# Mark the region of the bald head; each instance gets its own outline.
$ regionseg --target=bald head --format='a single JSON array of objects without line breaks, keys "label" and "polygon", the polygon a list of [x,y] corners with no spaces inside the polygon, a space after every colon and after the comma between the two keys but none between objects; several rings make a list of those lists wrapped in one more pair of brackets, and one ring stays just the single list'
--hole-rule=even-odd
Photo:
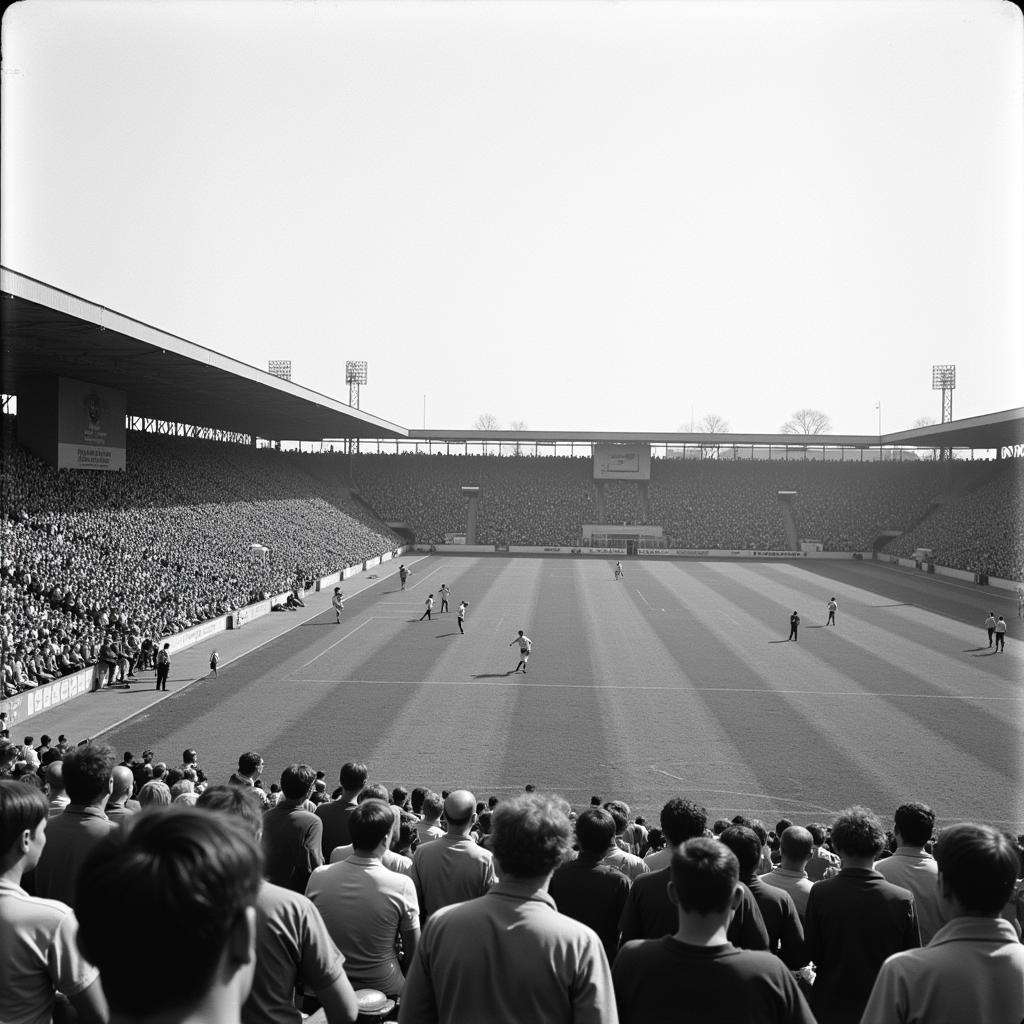
[{"label": "bald head", "polygon": [[111,800],[117,801],[130,795],[133,789],[134,783],[134,777],[132,771],[128,768],[119,764],[113,768],[112,774],[113,784]]},{"label": "bald head", "polygon": [[466,790],[456,790],[449,794],[444,803],[444,810],[450,829],[458,831],[466,831],[474,821],[476,801],[474,794]]},{"label": "bald head", "polygon": [[58,793],[62,793],[64,789],[63,772],[63,763],[60,759],[47,764],[45,775],[45,780],[50,792],[51,797]]}]

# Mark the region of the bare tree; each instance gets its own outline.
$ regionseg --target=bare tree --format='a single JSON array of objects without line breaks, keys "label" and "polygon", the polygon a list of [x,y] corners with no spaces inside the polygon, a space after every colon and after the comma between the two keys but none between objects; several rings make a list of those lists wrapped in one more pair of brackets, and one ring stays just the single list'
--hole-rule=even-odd
[{"label": "bare tree", "polygon": [[[473,424],[475,429],[483,431],[494,431],[499,429],[499,422],[496,416],[488,412],[486,412],[479,415]],[[482,450],[484,454],[488,454],[489,447],[485,440]]]},{"label": "bare tree", "polygon": [[716,413],[709,413],[698,423],[698,431],[704,433],[727,433],[730,429],[730,424],[725,418]]},{"label": "bare tree", "polygon": [[[521,432],[527,430],[527,423],[522,420],[513,420],[510,424],[510,430]],[[517,456],[521,455],[521,445],[518,439],[515,443],[515,455]]]},{"label": "bare tree", "polygon": [[[926,416],[917,417],[912,424],[912,428],[922,428],[931,426],[937,423],[934,417]],[[917,455],[919,459],[928,460],[938,458],[938,453],[936,449],[928,448],[917,448]]]},{"label": "bare tree", "polygon": [[827,433],[831,428],[831,421],[827,414],[819,410],[804,408],[796,411],[780,428],[780,432],[788,434],[815,435]]}]

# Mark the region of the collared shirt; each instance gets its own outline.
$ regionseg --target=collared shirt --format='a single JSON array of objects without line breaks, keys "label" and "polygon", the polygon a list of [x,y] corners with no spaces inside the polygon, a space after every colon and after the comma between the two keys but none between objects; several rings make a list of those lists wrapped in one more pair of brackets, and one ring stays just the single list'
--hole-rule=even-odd
[{"label": "collared shirt", "polygon": [[321,850],[322,824],[318,817],[305,808],[303,801],[284,799],[264,813],[262,845],[265,857],[264,874],[267,880],[297,892],[303,892],[313,870],[324,863]]},{"label": "collared shirt", "polygon": [[437,911],[426,924],[409,973],[398,1019],[402,1023],[486,1021],[490,1024],[521,1024],[526,1021],[542,1021],[546,1024],[619,1024],[609,966],[601,941],[592,929],[559,913],[547,892],[509,878],[496,884],[485,896]]},{"label": "collared shirt", "polygon": [[925,948],[905,951],[889,957],[882,966],[861,1020],[862,1024],[959,1024],[970,1021],[998,1024],[1017,1024],[1024,1019],[1024,949],[1012,925],[1003,919],[958,917],[943,925]]},{"label": "collared shirt", "polygon": [[760,876],[762,882],[788,892],[793,900],[800,918],[804,918],[809,894],[814,884],[809,880],[806,871],[793,871],[780,866]]},{"label": "collared shirt", "polygon": [[[387,848],[382,855],[381,862],[385,868],[407,876],[411,878],[412,874],[412,859]],[[336,847],[331,853],[330,860],[331,864],[342,862],[352,857],[354,850],[352,843]]]},{"label": "collared shirt", "polygon": [[306,896],[263,881],[257,896],[256,960],[259,966],[254,975],[253,986],[241,1014],[243,1024],[301,1024],[303,1016],[295,1005],[294,996],[297,981],[301,980],[308,989],[319,992],[331,985],[344,973],[345,959],[332,940],[320,915]]},{"label": "collared shirt", "polygon": [[413,857],[413,876],[423,922],[437,910],[450,904],[472,899],[484,894],[497,880],[491,853],[477,844],[472,838],[455,833],[448,833],[438,839],[418,847]]},{"label": "collared shirt", "polygon": [[635,855],[619,849],[612,849],[600,860],[622,872],[631,882],[641,875],[649,873],[651,869],[649,864]]},{"label": "collared shirt", "polygon": [[30,896],[17,884],[0,877],[0,959],[4,980],[0,987],[0,1019],[6,1024],[49,1024],[52,1018],[55,990],[74,997],[98,980],[98,970],[82,958],[76,943],[77,921],[71,908],[58,901]]},{"label": "collared shirt", "polygon": [[419,905],[412,880],[385,867],[379,858],[353,855],[346,860],[317,869],[310,877],[306,894],[319,911],[332,938],[344,956],[346,973],[355,988],[373,988],[392,996],[402,992],[404,978],[397,959],[395,944],[399,932],[419,931]]},{"label": "collared shirt", "polygon": [[894,854],[875,863],[874,868],[890,882],[910,890],[914,896],[921,936],[921,945],[926,945],[943,924],[940,912],[936,885],[938,868],[934,857],[918,848],[907,846],[899,846]]},{"label": "collared shirt", "polygon": [[47,841],[35,870],[34,879],[35,893],[42,898],[58,900],[73,907],[78,869],[92,847],[117,827],[100,808],[69,803],[64,812],[48,820],[46,837]]}]

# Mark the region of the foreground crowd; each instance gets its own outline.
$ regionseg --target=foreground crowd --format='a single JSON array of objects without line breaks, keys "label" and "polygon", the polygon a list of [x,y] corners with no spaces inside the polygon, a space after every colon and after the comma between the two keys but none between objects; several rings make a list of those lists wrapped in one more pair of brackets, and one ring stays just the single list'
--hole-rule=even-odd
[{"label": "foreground crowd", "polygon": [[597,798],[577,812],[558,796],[534,793],[480,802],[466,789],[440,793],[371,783],[365,764],[346,762],[332,794],[323,773],[301,763],[291,765],[265,790],[259,753],[246,752],[229,780],[208,780],[193,749],[175,767],[126,752],[120,763],[108,748],[85,742],[73,748],[44,736],[38,747],[0,739],[0,1020],[14,1024],[66,1019],[68,1003],[80,1021],[218,1024],[355,1020],[531,1022],[783,1021],[1019,1024],[1024,1015],[1024,948],[1021,944],[1021,840],[980,824],[953,825],[934,836],[935,813],[920,802],[897,808],[890,837],[870,809],[850,807],[830,824],[779,822],[770,830],[757,820],[708,821],[706,810],[679,796],[664,803],[658,828],[650,828],[620,801]]}]

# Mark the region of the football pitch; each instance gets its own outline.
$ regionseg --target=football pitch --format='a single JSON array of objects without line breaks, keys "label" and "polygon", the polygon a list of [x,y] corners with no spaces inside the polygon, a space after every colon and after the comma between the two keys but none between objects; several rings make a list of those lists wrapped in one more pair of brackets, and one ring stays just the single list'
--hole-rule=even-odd
[{"label": "football pitch", "polygon": [[[467,787],[480,798],[511,795],[530,783],[585,807],[593,796],[624,799],[653,824],[665,799],[679,794],[705,805],[713,818],[741,813],[763,819],[826,820],[849,803],[867,804],[887,819],[899,803],[919,799],[932,805],[941,823],[971,818],[1018,831],[1024,828],[1022,630],[1012,595],[868,562],[828,561],[761,563],[726,561],[628,560],[622,581],[613,579],[614,560],[432,555],[416,561],[404,592],[391,562],[358,594],[347,599],[342,625],[326,611],[104,736],[117,750],[153,747],[168,758],[193,745],[212,780],[226,780],[242,751],[258,750],[266,760],[265,785],[296,759],[325,770],[331,787],[344,760],[365,761],[372,781],[437,789]],[[1009,622],[1005,654],[989,651],[982,622],[991,607]],[[508,646],[521,628],[535,641],[527,675],[513,674],[519,649]],[[469,603],[465,635],[459,635],[455,613],[460,599]],[[452,588],[451,612],[438,615],[441,583]],[[798,642],[787,641],[792,610],[802,617]],[[837,626],[825,626],[827,600],[838,598]],[[419,620],[430,592],[437,599],[432,620]]]}]

